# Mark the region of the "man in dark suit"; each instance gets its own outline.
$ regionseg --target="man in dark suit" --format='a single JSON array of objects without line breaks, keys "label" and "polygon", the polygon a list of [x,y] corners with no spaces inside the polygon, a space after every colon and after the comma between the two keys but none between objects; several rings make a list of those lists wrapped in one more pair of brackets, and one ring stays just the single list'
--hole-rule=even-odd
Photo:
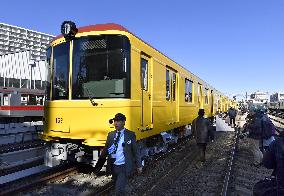
[{"label": "man in dark suit", "polygon": [[198,116],[197,118],[193,120],[192,127],[192,131],[196,141],[199,151],[199,158],[201,162],[204,162],[205,160],[205,153],[208,140],[208,132],[210,128],[210,123],[208,119],[204,118],[205,113],[204,109],[199,109]]},{"label": "man in dark suit", "polygon": [[108,160],[110,161],[112,175],[115,182],[115,189],[116,195],[125,195],[125,189],[127,182],[128,175],[132,173],[136,166],[138,173],[142,173],[142,164],[139,151],[137,147],[136,137],[135,133],[124,128],[125,124],[126,118],[123,114],[117,113],[113,119],[109,119],[114,121],[114,125],[116,130],[109,132],[104,149],[103,150],[100,157],[101,158],[108,156]]}]

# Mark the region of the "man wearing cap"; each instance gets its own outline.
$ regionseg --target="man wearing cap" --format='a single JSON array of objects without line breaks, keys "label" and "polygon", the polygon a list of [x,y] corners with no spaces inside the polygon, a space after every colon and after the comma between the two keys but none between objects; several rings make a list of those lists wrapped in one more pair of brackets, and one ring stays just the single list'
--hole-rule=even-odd
[{"label": "man wearing cap", "polygon": [[205,115],[204,109],[199,109],[198,116],[197,118],[193,120],[192,127],[192,131],[196,141],[199,151],[199,160],[202,162],[206,161],[205,160],[205,153],[208,140],[208,132],[210,127],[210,123],[208,119],[204,118],[204,113]]},{"label": "man wearing cap", "polygon": [[107,155],[110,162],[112,175],[115,182],[115,191],[116,195],[125,195],[125,189],[127,182],[128,177],[133,171],[136,165],[138,173],[142,173],[142,165],[139,150],[137,146],[135,133],[124,128],[126,119],[125,115],[118,112],[112,120],[111,118],[109,122],[114,121],[115,130],[110,132],[108,134],[105,146],[101,154],[101,157],[106,157]]}]

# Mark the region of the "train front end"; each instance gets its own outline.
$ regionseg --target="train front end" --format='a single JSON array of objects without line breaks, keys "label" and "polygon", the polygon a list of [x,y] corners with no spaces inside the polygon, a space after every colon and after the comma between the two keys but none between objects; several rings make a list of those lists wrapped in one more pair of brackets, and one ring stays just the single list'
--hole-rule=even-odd
[{"label": "train front end", "polygon": [[[46,94],[44,121],[44,131],[41,138],[47,142],[45,161],[46,165],[52,167],[60,164],[65,161],[74,161],[88,163],[95,165],[99,155],[100,149],[104,146],[108,132],[113,129],[113,125],[109,123],[109,119],[113,118],[117,112],[123,113],[127,116],[136,115],[139,111],[139,104],[130,101],[130,42],[125,31],[118,25],[95,25],[77,29],[74,23],[70,22],[66,22],[62,24],[62,33],[64,36],[58,37],[53,41],[47,51],[47,62],[49,69],[49,82]],[[126,127],[131,128],[136,122],[131,121],[126,121]]]}]

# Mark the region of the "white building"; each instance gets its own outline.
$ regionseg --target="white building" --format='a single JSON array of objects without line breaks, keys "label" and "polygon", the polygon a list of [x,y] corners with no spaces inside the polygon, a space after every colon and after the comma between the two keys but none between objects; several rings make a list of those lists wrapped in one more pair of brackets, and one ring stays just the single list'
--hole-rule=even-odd
[{"label": "white building", "polygon": [[54,37],[53,35],[46,34],[23,28],[6,24],[4,23],[0,23],[0,55],[6,54],[8,53],[12,53],[29,50],[31,53],[31,58],[36,61],[43,60],[44,60],[46,55],[45,54],[47,46]]},{"label": "white building", "polygon": [[269,100],[268,97],[268,93],[258,91],[254,93],[253,92],[250,96],[250,100],[249,98],[248,101],[249,103],[258,104],[267,104],[268,100]]},{"label": "white building", "polygon": [[46,68],[46,64],[44,60],[40,61],[36,61],[32,60],[30,51],[24,51],[20,52],[1,55],[0,58],[0,87],[12,87],[19,88],[40,89],[44,89],[46,85],[47,78]]}]

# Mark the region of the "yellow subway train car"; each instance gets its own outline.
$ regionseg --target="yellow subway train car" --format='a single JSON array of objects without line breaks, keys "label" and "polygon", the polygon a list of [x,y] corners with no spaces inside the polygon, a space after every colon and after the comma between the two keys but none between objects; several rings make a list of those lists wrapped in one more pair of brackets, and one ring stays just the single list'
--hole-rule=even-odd
[{"label": "yellow subway train car", "polygon": [[190,132],[189,125],[196,116],[200,108],[205,109],[206,117],[211,117],[218,111],[228,111],[228,99],[213,87],[163,54],[123,27],[116,24],[102,24],[83,27],[77,29],[73,22],[67,21],[62,24],[61,30],[62,34],[54,39],[47,50],[47,64],[49,72],[49,81],[46,98],[44,120],[44,131],[41,138],[47,142],[45,164],[52,167],[68,160],[72,161],[85,162],[95,165],[101,150],[105,143],[108,132],[114,128],[109,121],[118,111],[126,116],[126,128],[130,130],[135,131],[141,152],[145,154],[151,150],[153,154],[159,150],[153,146],[176,141],[178,137]]}]

